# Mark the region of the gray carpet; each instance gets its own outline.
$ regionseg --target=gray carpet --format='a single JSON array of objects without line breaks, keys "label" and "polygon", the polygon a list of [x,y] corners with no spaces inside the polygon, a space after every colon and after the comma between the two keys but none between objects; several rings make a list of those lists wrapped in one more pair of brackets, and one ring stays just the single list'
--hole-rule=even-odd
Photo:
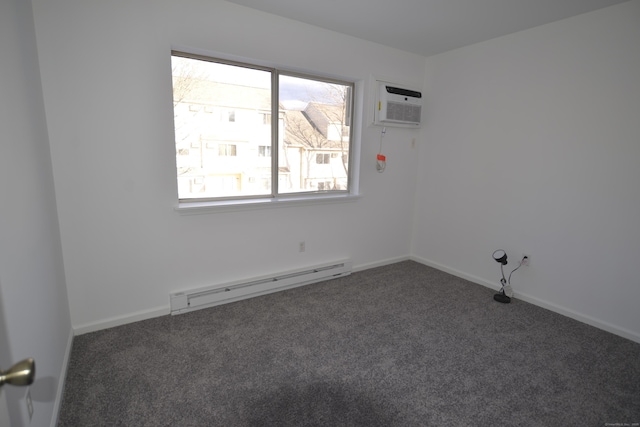
[{"label": "gray carpet", "polygon": [[177,316],[166,316],[75,337],[58,426],[536,426],[597,426],[640,423],[640,345],[519,300],[503,305],[492,300],[494,291],[417,263],[408,261],[352,274],[343,278]]}]

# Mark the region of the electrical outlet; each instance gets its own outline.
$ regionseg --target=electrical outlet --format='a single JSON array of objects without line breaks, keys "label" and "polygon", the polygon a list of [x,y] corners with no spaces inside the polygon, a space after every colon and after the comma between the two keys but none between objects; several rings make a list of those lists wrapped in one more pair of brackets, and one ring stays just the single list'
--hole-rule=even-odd
[{"label": "electrical outlet", "polygon": [[528,266],[530,264],[531,260],[531,256],[527,254],[523,254],[522,262],[520,263],[524,266]]},{"label": "electrical outlet", "polygon": [[29,417],[29,422],[30,420],[31,422],[34,409],[33,410],[33,405],[30,393],[30,388],[29,388],[26,395],[26,404]]},{"label": "electrical outlet", "polygon": [[306,248],[306,246],[305,241],[301,241],[299,244],[299,252],[305,252]]}]

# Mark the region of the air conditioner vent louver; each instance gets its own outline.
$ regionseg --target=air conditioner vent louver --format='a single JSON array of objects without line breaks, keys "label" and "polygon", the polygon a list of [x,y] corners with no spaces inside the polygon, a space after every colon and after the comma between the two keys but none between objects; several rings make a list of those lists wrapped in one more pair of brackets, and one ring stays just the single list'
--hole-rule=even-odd
[{"label": "air conditioner vent louver", "polygon": [[393,102],[388,102],[387,105],[386,120],[400,122],[420,123],[421,113],[421,106],[416,106]]}]

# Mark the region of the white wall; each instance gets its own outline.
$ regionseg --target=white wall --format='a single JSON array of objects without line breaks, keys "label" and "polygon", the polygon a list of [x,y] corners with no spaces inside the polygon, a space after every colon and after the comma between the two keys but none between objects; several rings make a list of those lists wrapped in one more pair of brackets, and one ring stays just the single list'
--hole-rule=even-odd
[{"label": "white wall", "polygon": [[[168,292],[350,257],[359,268],[410,256],[489,286],[498,284],[499,268],[491,259],[492,250],[502,247],[511,255],[510,268],[523,251],[532,255],[532,265],[515,273],[513,283],[518,296],[640,341],[640,315],[633,305],[640,297],[635,259],[640,252],[638,180],[640,91],[635,71],[639,68],[638,0],[436,56],[424,58],[220,1],[190,0],[179,2],[145,0],[110,2],[85,2],[78,0],[33,0],[35,23],[73,326],[80,332],[168,312]],[[420,134],[419,150],[410,146],[418,131],[390,128],[384,142],[389,167],[378,175],[373,164],[379,143],[379,128],[363,126],[359,180],[362,199],[349,203],[186,216],[175,212],[176,192],[172,121],[169,52],[172,47],[189,48],[362,81],[372,74],[395,82],[419,86],[426,76],[428,121]],[[300,240],[306,240],[306,253],[297,253]]]},{"label": "white wall", "polygon": [[[170,66],[170,48],[187,47],[361,81],[373,74],[420,86],[424,79],[424,58],[216,0],[157,1],[153,0],[87,2],[79,0],[33,0],[44,97],[48,123],[72,322],[80,332],[168,312],[169,292],[296,268],[348,257],[359,267],[409,257],[417,156],[410,140],[418,134],[415,130],[397,129],[387,133],[385,150],[389,165],[382,175],[374,170],[379,141],[379,128],[365,128],[362,134],[362,163],[359,178],[362,199],[348,203],[185,216],[174,211],[176,192]],[[298,241],[306,240],[306,252],[298,253]]]},{"label": "white wall", "polygon": [[27,357],[33,357],[36,362],[36,381],[30,386],[34,410],[32,422],[28,421],[24,397],[28,389],[24,387],[3,386],[7,393],[13,426],[50,426],[55,421],[72,333],[66,290],[50,155],[40,79],[31,2],[19,0],[3,0],[0,4],[0,125],[0,254],[0,353],[1,369],[7,369],[14,363]]},{"label": "white wall", "polygon": [[497,286],[500,277],[499,266],[490,258],[494,249],[504,248],[510,256],[509,272],[524,252],[532,255],[531,265],[514,273],[511,281],[517,295],[640,342],[640,263],[640,1],[633,1],[432,57],[427,59],[428,123],[423,130],[413,246],[414,257],[481,283]]}]

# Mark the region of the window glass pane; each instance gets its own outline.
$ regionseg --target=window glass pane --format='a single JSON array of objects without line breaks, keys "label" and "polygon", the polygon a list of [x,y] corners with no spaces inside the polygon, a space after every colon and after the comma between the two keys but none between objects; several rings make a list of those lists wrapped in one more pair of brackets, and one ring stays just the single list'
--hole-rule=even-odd
[{"label": "window glass pane", "polygon": [[351,86],[280,74],[279,79],[279,93],[280,117],[284,119],[280,127],[280,136],[278,166],[279,193],[287,193],[325,191],[348,191],[348,157],[350,142],[350,104]]},{"label": "window glass pane", "polygon": [[271,147],[271,127],[269,118],[271,114],[271,73],[267,71],[191,58],[172,56],[174,116],[178,189],[179,199],[193,199],[248,196],[271,194],[271,159],[266,152],[260,153],[260,147]]}]

